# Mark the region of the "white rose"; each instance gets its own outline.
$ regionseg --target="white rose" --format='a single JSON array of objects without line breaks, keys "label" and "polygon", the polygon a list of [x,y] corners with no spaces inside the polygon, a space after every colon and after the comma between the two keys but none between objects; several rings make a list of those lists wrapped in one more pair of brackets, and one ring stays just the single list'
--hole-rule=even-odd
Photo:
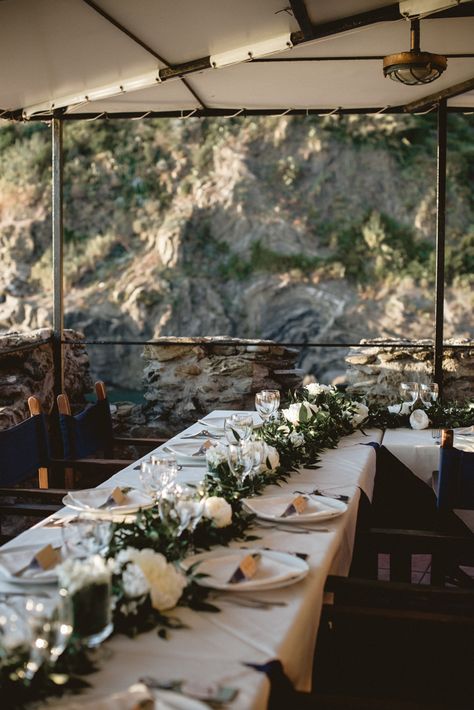
[{"label": "white rose", "polygon": [[228,456],[227,452],[227,448],[221,443],[216,444],[206,450],[206,459],[208,466],[216,467],[225,462],[227,462]]},{"label": "white rose", "polygon": [[[272,471],[279,467],[280,459],[279,454],[275,447],[265,444],[265,457],[263,461],[263,464],[265,468],[264,470],[268,470]],[[268,463],[271,466],[268,469]]]},{"label": "white rose", "polygon": [[351,422],[353,426],[357,426],[360,424],[368,417],[369,411],[368,407],[362,403],[358,402],[355,402],[356,410],[352,417]]},{"label": "white rose", "polygon": [[293,431],[290,435],[289,437],[290,441],[295,448],[297,448],[303,446],[305,442],[304,435],[300,432]]},{"label": "white rose", "polygon": [[232,507],[224,498],[216,496],[211,496],[206,499],[204,509],[204,515],[213,522],[214,525],[218,528],[226,527],[232,523]]},{"label": "white rose", "polygon": [[147,579],[139,566],[134,563],[128,563],[122,573],[122,583],[125,596],[130,599],[141,597],[148,593],[150,589]]},{"label": "white rose", "polygon": [[425,411],[420,409],[416,409],[418,410],[413,411],[411,415],[409,420],[411,428],[419,430],[428,428],[429,424],[429,419]]},{"label": "white rose", "polygon": [[331,393],[335,391],[335,387],[331,385],[327,385],[321,384],[317,382],[306,384],[305,388],[310,395],[315,396],[321,393]]},{"label": "white rose", "polygon": [[152,606],[159,611],[164,611],[175,607],[181,596],[184,589],[187,585],[187,581],[185,575],[178,570],[172,563],[168,563],[164,555],[155,552],[151,549],[146,548],[141,550],[134,550],[129,553],[130,558],[135,564],[139,566],[149,584]]},{"label": "white rose", "polygon": [[397,414],[406,415],[410,414],[411,410],[411,403],[407,402],[403,402],[403,403],[391,405],[388,406],[388,411],[393,414]]},{"label": "white rose", "polygon": [[310,419],[313,415],[319,411],[319,407],[306,401],[291,404],[287,409],[283,409],[282,412],[286,419],[295,426],[302,422]]}]

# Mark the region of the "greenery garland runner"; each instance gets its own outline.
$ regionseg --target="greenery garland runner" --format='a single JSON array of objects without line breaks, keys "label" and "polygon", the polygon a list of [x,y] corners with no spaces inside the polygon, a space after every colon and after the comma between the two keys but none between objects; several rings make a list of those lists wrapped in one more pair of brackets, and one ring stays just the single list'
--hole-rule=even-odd
[{"label": "greenery garland runner", "polygon": [[[198,584],[199,570],[192,569],[186,574],[175,564],[191,553],[218,545],[227,545],[233,540],[251,541],[258,538],[249,532],[255,517],[247,512],[242,505],[243,498],[261,494],[268,485],[278,485],[301,467],[316,467],[322,450],[336,447],[341,438],[358,429],[401,427],[405,426],[447,428],[472,425],[474,421],[474,404],[436,403],[425,408],[417,401],[415,415],[408,403],[398,403],[388,407],[377,405],[367,406],[330,386],[312,383],[289,394],[276,416],[255,431],[257,440],[251,445],[259,449],[261,463],[259,469],[243,481],[238,480],[230,470],[225,447],[218,443],[207,452],[208,472],[201,487],[196,489],[196,497],[204,501],[204,515],[193,530],[186,530],[179,535],[171,518],[163,519],[158,506],[140,512],[130,521],[115,524],[107,562],[111,569],[115,631],[133,636],[138,633],[156,628],[159,635],[165,638],[168,629],[183,628],[181,621],[167,612],[177,605],[213,612],[220,610],[206,600],[208,590]],[[5,658],[0,658],[0,683],[9,689],[12,699],[11,707],[20,706],[26,697],[43,697],[88,685],[76,677],[89,670],[87,656],[77,643],[69,646],[51,673],[41,670],[30,685],[21,682]]]}]

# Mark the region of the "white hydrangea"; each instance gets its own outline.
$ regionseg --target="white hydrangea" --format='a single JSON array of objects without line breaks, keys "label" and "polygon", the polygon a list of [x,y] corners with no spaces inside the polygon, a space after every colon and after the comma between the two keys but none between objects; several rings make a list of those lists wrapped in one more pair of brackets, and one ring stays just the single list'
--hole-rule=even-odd
[{"label": "white hydrangea", "polygon": [[126,551],[130,560],[140,568],[149,586],[149,590],[152,606],[159,611],[164,611],[175,607],[181,597],[183,591],[187,584],[186,576],[176,568],[172,563],[168,563],[163,554],[154,552],[152,549],[147,548],[140,550],[128,547]]},{"label": "white hydrangea", "polygon": [[208,466],[214,468],[227,461],[228,457],[227,447],[220,443],[217,443],[211,447],[206,450],[206,459]]},{"label": "white hydrangea", "polygon": [[305,384],[305,388],[310,395],[313,396],[319,395],[321,393],[331,393],[337,390],[333,385],[327,385],[316,382],[313,382],[306,385]]},{"label": "white hydrangea", "polygon": [[411,403],[407,402],[403,402],[403,403],[391,405],[388,406],[388,411],[392,414],[410,415],[411,409]]},{"label": "white hydrangea", "polygon": [[296,448],[298,448],[304,445],[305,441],[304,435],[300,432],[292,431],[289,437],[289,438],[292,445]]},{"label": "white hydrangea", "polygon": [[112,571],[111,567],[103,558],[98,555],[94,555],[86,559],[68,558],[56,568],[59,582],[59,586],[65,588],[71,596],[79,590],[90,585],[108,583],[111,578]]},{"label": "white hydrangea", "polygon": [[353,426],[357,426],[363,422],[367,418],[369,414],[369,409],[365,404],[358,402],[353,402],[356,409],[355,413],[352,415],[351,422]]},{"label": "white hydrangea", "polygon": [[316,405],[315,405],[305,400],[301,402],[291,404],[287,409],[283,409],[282,412],[285,418],[291,423],[296,426],[301,423],[302,420],[306,421],[311,418],[314,414],[318,412],[320,408]]},{"label": "white hydrangea", "polygon": [[409,421],[412,429],[420,430],[428,428],[429,424],[429,419],[425,411],[420,409],[416,409],[418,410],[413,411],[410,417]]},{"label": "white hydrangea", "polygon": [[210,496],[205,500],[204,511],[204,515],[213,522],[214,525],[218,528],[226,527],[232,523],[232,507],[224,498],[216,496]]},{"label": "white hydrangea", "polygon": [[146,595],[150,590],[150,586],[147,579],[139,566],[134,563],[128,563],[122,573],[122,584],[125,597],[129,599],[135,599]]}]

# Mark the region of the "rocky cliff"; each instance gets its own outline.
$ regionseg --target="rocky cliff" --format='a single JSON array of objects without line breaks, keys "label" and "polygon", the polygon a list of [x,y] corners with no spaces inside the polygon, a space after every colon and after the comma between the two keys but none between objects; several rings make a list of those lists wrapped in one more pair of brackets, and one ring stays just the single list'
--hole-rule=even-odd
[{"label": "rocky cliff", "polygon": [[[344,370],[341,357],[347,350],[304,347],[304,343],[357,341],[363,337],[431,337],[433,330],[433,299],[435,208],[435,125],[433,117],[383,117],[297,118],[113,121],[65,124],[65,222],[66,324],[91,338],[140,340],[165,336],[224,336],[271,339],[289,343],[302,343],[299,366],[321,378],[332,379]],[[0,329],[28,329],[50,325],[51,288],[49,127],[39,123],[24,126],[5,124],[0,132]],[[474,177],[473,116],[450,116],[446,335],[472,338],[472,278],[474,254],[474,199],[469,186]],[[141,347],[89,347],[93,373],[122,387],[141,388]]]}]

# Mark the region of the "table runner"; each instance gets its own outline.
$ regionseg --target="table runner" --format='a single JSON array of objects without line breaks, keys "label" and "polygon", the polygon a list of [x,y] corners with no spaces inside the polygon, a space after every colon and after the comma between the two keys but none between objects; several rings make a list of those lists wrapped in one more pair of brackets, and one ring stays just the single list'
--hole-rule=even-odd
[{"label": "table runner", "polygon": [[[371,497],[375,473],[375,450],[360,444],[381,440],[381,431],[370,431],[367,435],[357,432],[343,439],[338,448],[322,453],[319,469],[306,469],[294,474],[286,484],[266,488],[266,493],[320,488],[328,493],[344,493],[351,496],[347,511],[343,516],[323,523],[331,532],[297,535],[280,530],[255,528],[261,540],[254,544],[292,552],[308,553],[309,575],[302,582],[286,588],[257,593],[259,597],[286,601],[287,607],[266,610],[244,609],[220,602],[221,614],[212,614],[179,608],[171,612],[191,628],[171,632],[169,640],[158,639],[156,631],[140,635],[134,639],[116,635],[103,646],[110,658],[102,662],[99,672],[90,677],[93,686],[81,696],[88,700],[99,698],[126,688],[144,674],[167,680],[177,678],[198,681],[213,681],[239,688],[239,694],[230,707],[240,710],[259,710],[267,706],[269,684],[264,675],[244,666],[244,662],[261,663],[279,657],[288,676],[299,690],[310,690],[313,653],[323,599],[324,584],[328,574],[347,574],[351,563],[359,497],[361,488]],[[9,547],[35,542],[58,542],[62,531],[39,524],[9,543]],[[135,464],[124,469],[102,484],[140,484]],[[206,473],[203,467],[183,467],[178,480],[189,482],[198,480]],[[201,426],[196,424],[186,429],[187,434],[197,432]],[[0,590],[10,589],[14,586],[1,581]],[[63,700],[49,702],[49,706],[65,705]],[[244,547],[245,543],[233,542],[231,547]],[[225,415],[226,411],[213,412]]]}]

